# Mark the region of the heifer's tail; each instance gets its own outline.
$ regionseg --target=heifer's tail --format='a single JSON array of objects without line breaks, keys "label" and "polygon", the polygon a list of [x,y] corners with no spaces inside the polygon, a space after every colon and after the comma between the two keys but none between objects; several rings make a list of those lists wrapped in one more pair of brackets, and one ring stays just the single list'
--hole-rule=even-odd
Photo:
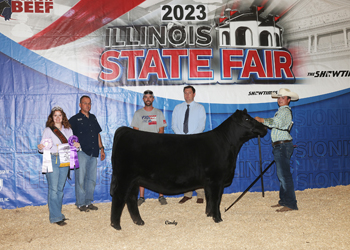
[{"label": "heifer's tail", "polygon": [[117,182],[116,173],[116,152],[116,146],[119,139],[122,133],[120,132],[122,131],[124,127],[121,127],[117,129],[114,136],[112,152],[111,160],[112,166],[112,170],[113,170],[112,174],[112,178],[110,186],[110,195],[113,196],[114,192],[115,191],[118,184]]}]

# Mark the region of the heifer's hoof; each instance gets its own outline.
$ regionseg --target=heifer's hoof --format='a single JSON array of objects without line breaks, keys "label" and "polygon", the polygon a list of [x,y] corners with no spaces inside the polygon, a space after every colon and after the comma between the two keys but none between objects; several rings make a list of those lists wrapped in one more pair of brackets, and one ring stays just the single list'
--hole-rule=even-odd
[{"label": "heifer's hoof", "polygon": [[145,224],[143,220],[138,220],[140,221],[134,221],[134,223],[141,226]]},{"label": "heifer's hoof", "polygon": [[209,209],[206,209],[205,214],[209,216],[210,212]]},{"label": "heifer's hoof", "polygon": [[117,230],[121,230],[121,229],[120,225],[119,225],[112,223],[111,222],[111,226]]},{"label": "heifer's hoof", "polygon": [[217,218],[213,217],[213,219],[215,223],[220,223],[218,222],[224,221],[220,218]]}]

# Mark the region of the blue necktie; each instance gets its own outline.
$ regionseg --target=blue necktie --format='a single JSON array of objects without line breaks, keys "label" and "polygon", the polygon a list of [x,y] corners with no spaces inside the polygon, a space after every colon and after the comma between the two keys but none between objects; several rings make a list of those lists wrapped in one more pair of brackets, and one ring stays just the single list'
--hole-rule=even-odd
[{"label": "blue necktie", "polygon": [[183,131],[186,135],[188,132],[188,126],[189,110],[189,106],[191,105],[187,105],[187,109],[186,109],[184,121]]}]

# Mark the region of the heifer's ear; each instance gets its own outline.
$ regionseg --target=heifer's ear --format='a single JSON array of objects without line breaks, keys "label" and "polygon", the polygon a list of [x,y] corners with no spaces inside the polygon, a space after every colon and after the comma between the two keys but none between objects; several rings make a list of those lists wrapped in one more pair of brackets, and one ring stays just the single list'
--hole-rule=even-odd
[{"label": "heifer's ear", "polygon": [[242,111],[247,114],[247,110],[245,109]]}]

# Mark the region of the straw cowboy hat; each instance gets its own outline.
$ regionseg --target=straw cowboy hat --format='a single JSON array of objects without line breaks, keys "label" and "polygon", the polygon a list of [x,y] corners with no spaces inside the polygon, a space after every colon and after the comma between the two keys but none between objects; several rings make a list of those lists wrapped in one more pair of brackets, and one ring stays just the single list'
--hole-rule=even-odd
[{"label": "straw cowboy hat", "polygon": [[286,88],[283,88],[279,89],[279,90],[277,94],[276,93],[272,93],[271,96],[272,98],[276,98],[286,96],[290,97],[292,101],[295,101],[299,99],[299,98],[298,94],[295,93]]}]

